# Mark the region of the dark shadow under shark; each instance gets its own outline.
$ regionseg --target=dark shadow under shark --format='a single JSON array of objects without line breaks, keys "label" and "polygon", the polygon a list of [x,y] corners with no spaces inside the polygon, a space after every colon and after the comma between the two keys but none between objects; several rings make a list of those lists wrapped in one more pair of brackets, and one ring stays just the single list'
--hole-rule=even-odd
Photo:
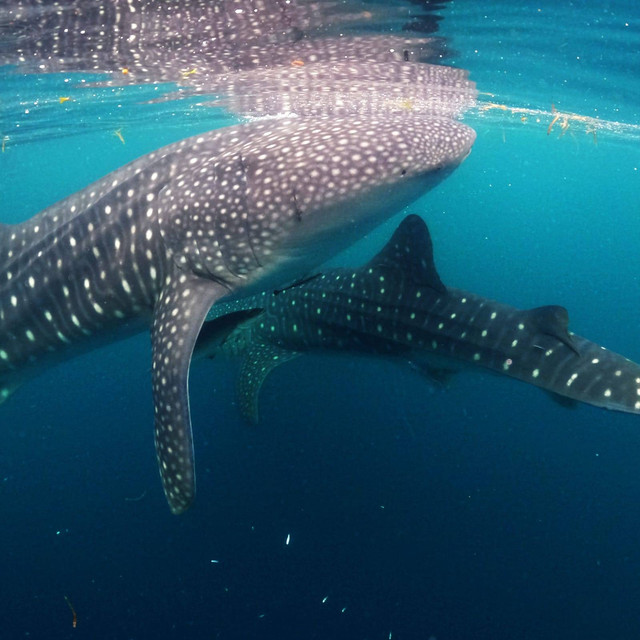
[{"label": "dark shadow under shark", "polygon": [[197,341],[196,353],[210,358],[223,353],[241,358],[238,386],[239,405],[242,415],[253,423],[258,421],[258,394],[265,379],[274,368],[308,351],[349,353],[394,358],[411,364],[435,380],[444,380],[463,363],[527,382],[548,391],[562,403],[580,402],[615,410],[640,414],[640,366],[624,357],[568,331],[568,313],[563,306],[545,306],[523,311],[443,284],[434,265],[432,245],[427,226],[419,216],[411,215],[403,220],[385,247],[367,264],[357,269],[331,269],[287,289],[257,295],[253,305],[214,305]]}]

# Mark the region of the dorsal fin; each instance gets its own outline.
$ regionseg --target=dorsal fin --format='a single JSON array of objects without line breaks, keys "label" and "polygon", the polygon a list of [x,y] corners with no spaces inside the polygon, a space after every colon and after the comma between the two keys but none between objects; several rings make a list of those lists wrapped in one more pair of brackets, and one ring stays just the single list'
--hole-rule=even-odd
[{"label": "dorsal fin", "polygon": [[580,354],[568,330],[569,318],[567,309],[561,306],[555,305],[550,305],[531,309],[527,312],[536,326],[539,332],[552,337],[558,340],[564,344],[580,357]]},{"label": "dorsal fin", "polygon": [[390,239],[377,255],[369,261],[367,266],[371,268],[386,268],[397,269],[420,285],[425,285],[441,293],[445,293],[446,289],[437,272],[433,257],[433,247],[427,224],[418,216],[413,214],[406,217],[399,225]]}]

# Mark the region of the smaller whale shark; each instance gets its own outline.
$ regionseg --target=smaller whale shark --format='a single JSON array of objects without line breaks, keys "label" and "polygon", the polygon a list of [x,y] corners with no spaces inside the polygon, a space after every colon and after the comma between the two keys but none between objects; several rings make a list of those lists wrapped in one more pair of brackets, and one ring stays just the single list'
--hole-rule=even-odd
[{"label": "smaller whale shark", "polygon": [[265,379],[275,367],[309,351],[350,353],[399,359],[412,364],[435,380],[444,380],[463,363],[527,382],[548,391],[563,404],[575,401],[624,412],[640,414],[640,365],[568,331],[568,313],[562,306],[546,306],[523,311],[443,284],[435,267],[429,230],[421,218],[413,214],[403,220],[385,247],[367,264],[357,269],[333,268],[287,289],[260,294],[250,306],[243,300],[243,307],[223,303],[213,306],[195,347],[200,356],[214,357],[221,354],[241,357],[238,386],[240,412],[251,422],[258,422],[258,394]]},{"label": "smaller whale shark", "polygon": [[195,473],[188,391],[188,378],[192,351],[202,324],[213,303],[225,297],[240,297],[298,281],[439,182],[467,156],[476,136],[472,129],[456,121],[404,113],[375,118],[309,118],[269,120],[219,129],[177,142],[139,158],[18,225],[0,224],[0,403],[27,377],[70,356],[150,327],[156,451],[165,494],[174,514],[187,510],[195,495]]}]

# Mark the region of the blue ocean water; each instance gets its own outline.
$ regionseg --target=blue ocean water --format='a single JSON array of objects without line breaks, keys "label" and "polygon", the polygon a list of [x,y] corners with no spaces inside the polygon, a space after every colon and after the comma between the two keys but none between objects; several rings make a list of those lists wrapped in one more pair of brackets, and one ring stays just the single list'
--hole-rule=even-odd
[{"label": "blue ocean water", "polygon": [[[409,370],[384,361],[309,356],[280,367],[264,384],[259,427],[246,427],[234,407],[234,372],[226,363],[194,363],[190,384],[198,479],[197,503],[185,516],[170,516],[160,487],[153,448],[148,336],[142,335],[63,364],[23,387],[0,411],[0,509],[1,638],[197,639],[306,639],[497,640],[553,638],[632,639],[640,635],[640,473],[639,418],[582,406],[567,411],[533,387],[477,372],[460,375],[447,390],[432,387]],[[569,308],[572,330],[639,361],[640,83],[638,48],[640,9],[630,2],[450,2],[441,7],[440,33],[452,41],[452,64],[468,69],[483,95],[479,107],[464,118],[479,133],[472,154],[450,178],[410,209],[425,216],[432,231],[442,281],[520,307],[559,303]],[[133,158],[176,139],[230,122],[231,117],[187,100],[148,103],[163,87],[74,89],[64,75],[16,76],[2,72],[4,115],[21,112],[19,130],[5,128],[17,119],[3,117],[0,134],[7,137],[0,159],[0,213],[3,222],[18,222]],[[385,241],[398,217],[335,261],[359,265]],[[77,611],[76,629],[65,596]]]}]

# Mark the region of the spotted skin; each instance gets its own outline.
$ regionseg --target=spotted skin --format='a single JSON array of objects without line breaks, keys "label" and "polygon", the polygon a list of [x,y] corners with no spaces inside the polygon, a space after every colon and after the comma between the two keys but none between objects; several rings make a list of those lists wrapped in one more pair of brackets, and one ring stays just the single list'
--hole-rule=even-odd
[{"label": "spotted skin", "polygon": [[222,97],[215,102],[236,113],[255,116],[277,115],[283,113],[294,113],[300,115],[358,115],[410,111],[427,115],[457,117],[476,103],[476,84],[469,80],[467,71],[447,66],[393,61],[377,62],[366,58],[362,60],[339,59],[328,64],[324,61],[307,63],[296,66],[252,70],[221,77],[204,80],[200,78],[193,81],[198,90],[215,93]]},{"label": "spotted skin", "polygon": [[193,443],[190,423],[188,379],[191,354],[201,326],[202,309],[208,309],[216,300],[220,292],[219,287],[212,287],[208,281],[181,273],[176,279],[163,289],[156,304],[156,310],[151,330],[152,344],[152,386],[154,398],[155,426],[155,440],[158,460],[166,494],[173,511],[177,513],[188,508],[195,496],[195,473]]},{"label": "spotted skin", "polygon": [[6,62],[32,64],[36,70],[51,71],[70,69],[103,71],[128,69],[142,79],[168,80],[183,70],[196,67],[226,69],[233,65],[234,51],[249,43],[259,46],[264,44],[293,42],[320,20],[311,7],[284,0],[126,0],[66,0],[54,3],[49,0],[13,0],[0,4],[0,33],[2,44],[0,51]]},{"label": "spotted skin", "polygon": [[[349,34],[349,24],[360,24],[362,17],[336,8],[333,2],[308,3],[285,0],[74,0],[53,3],[46,0],[14,0],[0,5],[0,63],[15,65],[19,71],[39,72],[88,71],[106,74],[95,83],[107,86],[166,82],[177,83],[179,90],[159,92],[159,100],[183,98],[194,93],[208,95],[207,102],[242,116],[289,115],[363,115],[409,110],[426,115],[453,116],[476,104],[476,86],[466,78],[466,71],[427,62],[441,63],[446,50],[441,39],[373,32],[398,10],[399,21],[407,18],[399,8],[387,7],[385,14],[376,17],[368,10],[367,35]],[[14,130],[22,130],[22,108],[6,115]]]},{"label": "spotted skin", "polygon": [[45,0],[12,0],[0,3],[0,64],[15,64],[35,72],[53,72],[65,70],[112,72],[115,82],[176,81],[199,85],[203,80],[243,70],[280,66],[289,68],[293,61],[311,62],[343,60],[378,61],[441,61],[445,48],[440,39],[388,34],[352,35],[344,32],[351,19],[347,12],[334,12],[335,3],[315,3],[280,0],[69,0],[55,3]]},{"label": "spotted skin", "polygon": [[249,421],[258,422],[258,392],[264,379],[278,365],[308,351],[338,351],[399,358],[440,380],[463,362],[541,387],[559,397],[619,411],[640,413],[640,365],[568,331],[568,312],[561,306],[548,306],[523,311],[458,289],[445,287],[436,272],[428,229],[419,216],[409,216],[402,222],[386,246],[372,261],[357,270],[333,269],[296,286],[278,292],[261,294],[238,310],[238,305],[214,305],[198,341],[198,353],[212,357],[221,352],[242,357],[238,391],[240,410]]},{"label": "spotted skin", "polygon": [[151,326],[156,449],[164,488],[172,512],[181,513],[190,505],[196,492],[188,393],[188,374],[193,347],[204,318],[214,302],[223,297],[237,298],[302,279],[324,260],[345,247],[444,178],[469,152],[476,134],[468,127],[450,120],[400,114],[378,119],[311,118],[267,121],[220,129],[169,145],[127,165],[18,225],[0,225],[0,399],[6,399],[25,377],[78,352]]}]

